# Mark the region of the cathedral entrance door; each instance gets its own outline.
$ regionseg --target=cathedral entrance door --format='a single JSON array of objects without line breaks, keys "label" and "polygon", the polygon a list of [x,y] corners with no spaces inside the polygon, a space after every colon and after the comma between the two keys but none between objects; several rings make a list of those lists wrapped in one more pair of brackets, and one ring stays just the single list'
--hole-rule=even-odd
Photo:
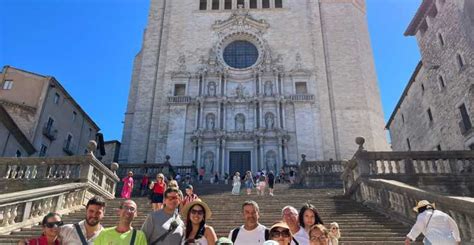
[{"label": "cathedral entrance door", "polygon": [[239,172],[241,177],[245,176],[245,172],[249,170],[251,170],[251,155],[250,151],[232,151],[234,152],[230,152],[229,160],[229,172],[230,176],[233,176],[237,171]]}]

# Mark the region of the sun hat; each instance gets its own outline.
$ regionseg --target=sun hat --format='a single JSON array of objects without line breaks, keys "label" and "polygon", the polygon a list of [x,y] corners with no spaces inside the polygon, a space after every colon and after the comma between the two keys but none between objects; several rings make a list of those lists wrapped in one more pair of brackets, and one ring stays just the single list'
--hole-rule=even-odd
[{"label": "sun hat", "polygon": [[216,242],[215,244],[218,245],[233,245],[233,243],[229,238],[225,237],[220,237]]},{"label": "sun hat", "polygon": [[206,217],[205,215],[205,220],[209,220],[212,214],[212,213],[208,205],[200,199],[197,199],[189,203],[184,206],[182,211],[182,215],[185,219],[188,217],[188,213],[193,206],[195,205],[199,205],[204,209]]},{"label": "sun hat", "polygon": [[430,203],[430,202],[426,200],[422,200],[417,203],[417,205],[412,209],[417,213],[418,213],[418,209],[429,205],[429,206],[433,206],[431,207],[435,208],[435,203]]},{"label": "sun hat", "polygon": [[288,229],[292,237],[293,235],[293,233],[292,233],[290,228],[289,227],[286,222],[280,221],[276,223],[271,226],[270,230],[274,229],[275,228],[281,228]]},{"label": "sun hat", "polygon": [[264,242],[263,245],[279,245],[279,242],[272,240],[268,240]]}]

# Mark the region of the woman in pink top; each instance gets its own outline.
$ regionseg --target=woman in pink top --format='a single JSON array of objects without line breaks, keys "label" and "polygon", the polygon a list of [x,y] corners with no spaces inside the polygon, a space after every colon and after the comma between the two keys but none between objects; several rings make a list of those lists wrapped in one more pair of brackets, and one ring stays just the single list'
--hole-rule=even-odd
[{"label": "woman in pink top", "polygon": [[129,170],[128,175],[128,176],[122,179],[123,183],[123,189],[122,187],[121,197],[125,199],[129,199],[131,198],[131,194],[133,190],[134,180],[132,176],[133,176],[133,172]]}]

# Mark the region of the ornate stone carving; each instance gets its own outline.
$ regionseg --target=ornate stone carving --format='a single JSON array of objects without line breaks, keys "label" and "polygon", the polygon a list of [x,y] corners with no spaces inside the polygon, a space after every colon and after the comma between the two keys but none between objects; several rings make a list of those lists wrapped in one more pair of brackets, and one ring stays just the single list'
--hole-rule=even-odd
[{"label": "ornate stone carving", "polygon": [[209,113],[206,117],[206,129],[209,130],[214,130],[215,128],[215,115],[211,113]]},{"label": "ornate stone carving", "polygon": [[273,85],[271,81],[266,81],[264,85],[264,92],[265,96],[272,96],[273,94]]},{"label": "ornate stone carving", "polygon": [[235,131],[241,132],[239,131],[245,131],[245,116],[242,114],[240,113],[235,116]]},{"label": "ornate stone carving", "polygon": [[208,96],[212,96],[212,97],[216,96],[216,83],[214,82],[209,82],[207,88]]},{"label": "ornate stone carving", "polygon": [[265,128],[268,129],[273,129],[274,127],[274,115],[270,112],[265,115]]}]

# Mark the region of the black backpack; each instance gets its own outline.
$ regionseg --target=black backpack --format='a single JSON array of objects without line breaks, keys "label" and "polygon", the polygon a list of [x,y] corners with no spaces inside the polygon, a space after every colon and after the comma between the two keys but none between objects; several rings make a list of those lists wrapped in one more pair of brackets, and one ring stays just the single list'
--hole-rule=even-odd
[{"label": "black backpack", "polygon": [[[237,237],[240,230],[240,227],[237,228],[232,231],[231,239],[234,244],[235,242]],[[268,240],[269,238],[269,230],[267,229],[265,229],[265,233],[264,236],[265,240]]]}]

